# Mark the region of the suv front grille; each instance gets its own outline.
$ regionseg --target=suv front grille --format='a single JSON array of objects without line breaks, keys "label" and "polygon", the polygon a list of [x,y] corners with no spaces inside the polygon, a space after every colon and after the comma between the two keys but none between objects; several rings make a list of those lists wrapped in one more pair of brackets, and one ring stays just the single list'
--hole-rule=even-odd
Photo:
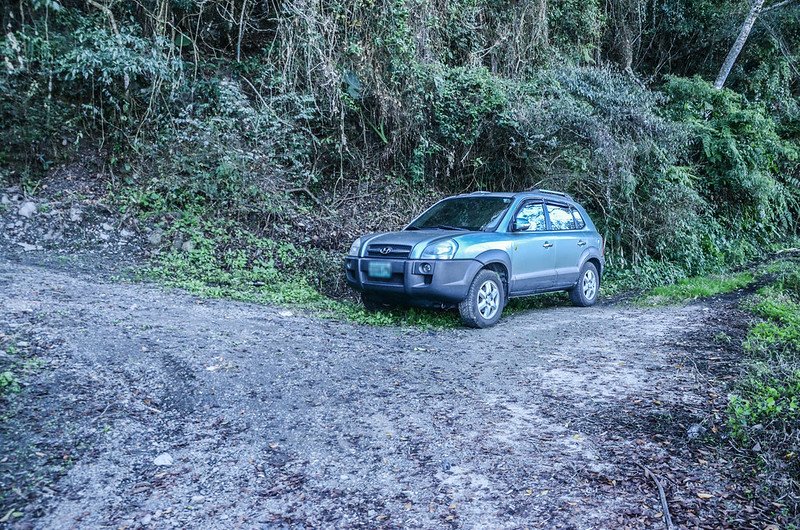
[{"label": "suv front grille", "polygon": [[402,259],[408,258],[411,251],[412,247],[407,245],[379,244],[368,245],[367,252],[367,256],[372,257]]}]

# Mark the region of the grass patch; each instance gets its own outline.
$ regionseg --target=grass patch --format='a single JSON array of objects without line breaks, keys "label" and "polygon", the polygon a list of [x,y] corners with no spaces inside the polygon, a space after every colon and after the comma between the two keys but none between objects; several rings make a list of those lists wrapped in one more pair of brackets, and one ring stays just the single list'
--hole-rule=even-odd
[{"label": "grass patch", "polygon": [[409,326],[431,328],[454,328],[460,325],[458,314],[451,311],[442,311],[413,308],[400,308],[369,313],[360,303],[334,300],[323,295],[313,287],[308,279],[299,275],[281,272],[270,261],[251,261],[237,258],[219,260],[215,255],[209,254],[204,245],[189,251],[172,251],[162,256],[150,267],[140,272],[140,276],[167,286],[181,288],[199,296],[210,298],[223,298],[263,304],[277,304],[304,310],[310,310],[323,317],[347,320],[355,323],[382,326]]},{"label": "grass patch", "polygon": [[800,304],[788,297],[785,293],[779,292],[762,293],[758,294],[759,300],[751,306],[751,311],[762,319],[749,330],[745,345],[745,349],[752,352],[779,352],[789,349],[796,349],[800,343]]},{"label": "grass patch", "polygon": [[744,307],[758,319],[751,326],[743,345],[750,358],[750,363],[745,373],[734,386],[729,398],[728,409],[728,424],[732,438],[744,448],[753,450],[754,466],[766,470],[774,483],[767,485],[779,491],[793,490],[794,494],[798,494],[797,482],[800,477],[800,357],[800,262],[789,260],[782,260],[760,268],[764,273],[772,276],[772,281],[760,289]]},{"label": "grass patch", "polygon": [[[408,307],[399,307],[375,312],[367,311],[359,302],[334,300],[321,294],[304,276],[279,271],[271,261],[245,259],[236,252],[222,258],[211,252],[205,243],[200,242],[190,251],[171,251],[162,255],[149,267],[138,271],[138,278],[154,281],[165,286],[180,288],[199,296],[210,298],[222,298],[264,304],[276,304],[314,312],[317,316],[344,320],[361,324],[381,326],[404,326],[443,329],[461,327],[461,321],[457,310],[428,309]],[[551,293],[527,298],[511,300],[505,311],[506,315],[547,307],[570,305],[569,300],[565,293]]]},{"label": "grass patch", "polygon": [[673,284],[655,287],[638,300],[642,305],[659,305],[681,303],[703,298],[729,293],[748,286],[754,281],[754,275],[750,272],[742,272],[737,274],[700,276],[682,279]]},{"label": "grass patch", "polygon": [[566,292],[551,292],[523,298],[515,298],[510,300],[504,312],[504,316],[510,315],[526,311],[555,307],[562,307],[573,306]]},{"label": "grass patch", "polygon": [[[783,454],[797,453],[797,423],[800,416],[800,369],[778,370],[767,364],[758,364],[753,366],[749,375],[738,385],[737,392],[729,398],[729,426],[735,439],[745,444],[756,443],[761,439],[770,439],[770,430],[776,430],[782,434],[794,433],[793,442],[783,449]],[[777,440],[770,440],[770,444],[776,444]]]},{"label": "grass patch", "polygon": [[792,354],[800,351],[800,263],[790,260],[781,260],[765,268],[775,276],[772,282],[759,290],[754,299],[745,307],[760,319],[750,329],[744,345],[749,352],[762,356],[770,356]]}]

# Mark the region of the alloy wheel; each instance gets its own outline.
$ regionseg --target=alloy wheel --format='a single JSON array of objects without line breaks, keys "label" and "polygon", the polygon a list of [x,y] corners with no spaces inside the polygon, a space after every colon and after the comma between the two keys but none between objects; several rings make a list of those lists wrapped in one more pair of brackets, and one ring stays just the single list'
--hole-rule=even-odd
[{"label": "alloy wheel", "polygon": [[500,293],[497,285],[493,280],[488,280],[483,283],[478,291],[477,300],[477,308],[483,318],[489,320],[494,317],[499,309],[500,301]]},{"label": "alloy wheel", "polygon": [[582,290],[584,295],[587,300],[591,300],[595,297],[597,290],[597,278],[595,272],[590,269],[585,271],[582,281]]}]

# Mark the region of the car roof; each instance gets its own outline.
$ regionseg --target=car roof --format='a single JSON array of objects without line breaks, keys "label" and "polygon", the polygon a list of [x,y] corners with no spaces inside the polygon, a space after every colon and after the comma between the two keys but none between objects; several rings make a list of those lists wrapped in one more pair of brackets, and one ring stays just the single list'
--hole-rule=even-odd
[{"label": "car roof", "polygon": [[574,199],[568,194],[558,191],[539,189],[532,189],[532,190],[521,192],[513,192],[509,193],[503,192],[498,192],[478,191],[467,194],[459,195],[463,197],[472,196],[502,197],[501,198],[544,198],[554,199],[558,201],[574,203]]}]

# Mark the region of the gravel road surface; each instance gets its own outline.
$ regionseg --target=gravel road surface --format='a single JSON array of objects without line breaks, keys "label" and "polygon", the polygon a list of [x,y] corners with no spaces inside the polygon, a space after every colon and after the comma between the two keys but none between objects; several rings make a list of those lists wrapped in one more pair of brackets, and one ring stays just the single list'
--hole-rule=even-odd
[{"label": "gravel road surface", "polygon": [[734,503],[727,481],[702,443],[691,440],[704,431],[704,414],[711,401],[708,384],[688,358],[686,338],[701,332],[709,312],[708,304],[648,309],[613,303],[590,308],[552,307],[507,316],[493,329],[436,331],[358,326],[279,308],[191,297],[183,292],[139,284],[116,283],[84,274],[0,260],[0,339],[27,363],[21,392],[1,401],[0,455],[1,524],[17,528],[569,528],[665,528],[655,483],[645,477],[641,466],[648,466],[665,485],[676,525],[724,527],[718,515]]}]

